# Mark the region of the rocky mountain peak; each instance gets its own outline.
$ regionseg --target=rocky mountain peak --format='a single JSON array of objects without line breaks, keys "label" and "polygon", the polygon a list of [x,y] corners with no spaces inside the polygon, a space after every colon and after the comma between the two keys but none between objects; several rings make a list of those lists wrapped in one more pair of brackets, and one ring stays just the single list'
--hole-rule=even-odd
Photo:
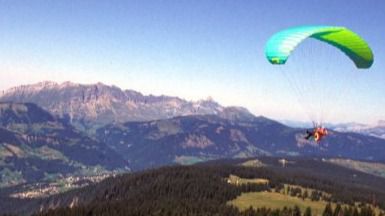
[{"label": "rocky mountain peak", "polygon": [[80,84],[67,81],[59,84],[55,82],[46,81],[30,85],[25,85],[12,88],[4,92],[0,97],[0,101],[9,101],[25,103],[34,103],[56,115],[61,116],[68,116],[71,121],[86,123],[91,122],[104,125],[114,122],[139,121],[143,121],[172,118],[176,116],[197,115],[205,115],[210,114],[219,115],[223,117],[234,116],[253,117],[246,109],[228,109],[220,105],[210,97],[206,100],[192,101],[188,101],[177,97],[173,97],[162,95],[158,96],[154,95],[144,95],[139,92],[132,90],[123,90],[118,87],[106,85],[100,82],[95,84]]}]

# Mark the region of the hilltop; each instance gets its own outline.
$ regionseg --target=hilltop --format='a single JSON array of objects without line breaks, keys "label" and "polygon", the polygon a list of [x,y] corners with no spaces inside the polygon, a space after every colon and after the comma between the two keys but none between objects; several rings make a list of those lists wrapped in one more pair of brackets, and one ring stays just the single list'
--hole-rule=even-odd
[{"label": "hilltop", "polygon": [[[43,211],[38,215],[85,215],[89,214],[98,215],[211,215],[260,215],[250,210],[242,210],[228,202],[240,198],[243,194],[260,192],[264,191],[268,193],[278,192],[288,184],[291,185],[291,197],[298,197],[297,191],[303,188],[311,189],[315,193],[309,192],[307,202],[318,202],[322,201],[342,204],[346,206],[354,206],[354,203],[361,203],[360,207],[356,205],[356,208],[373,208],[373,197],[377,198],[374,205],[384,209],[385,205],[385,179],[342,167],[317,159],[295,158],[287,158],[290,162],[284,168],[279,162],[279,158],[267,157],[245,159],[216,161],[189,166],[178,166],[166,167],[113,177],[96,184],[62,194],[40,199],[3,201],[3,203],[13,204],[1,211],[6,212],[11,209],[21,212]],[[236,176],[243,179],[243,183],[236,184],[231,181]],[[251,165],[250,160],[257,161],[258,166]],[[18,208],[12,208],[19,203],[24,203]],[[255,181],[251,179],[266,179]],[[286,206],[291,209],[295,206]]]}]

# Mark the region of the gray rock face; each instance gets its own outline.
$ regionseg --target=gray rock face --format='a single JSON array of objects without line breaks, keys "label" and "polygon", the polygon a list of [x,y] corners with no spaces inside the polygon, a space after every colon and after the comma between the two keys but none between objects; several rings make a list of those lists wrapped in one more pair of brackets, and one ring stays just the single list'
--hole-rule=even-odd
[{"label": "gray rock face", "polygon": [[131,90],[123,90],[115,86],[110,86],[100,83],[87,85],[65,82],[60,84],[53,82],[41,82],[33,85],[26,85],[12,88],[3,92],[0,96],[0,101],[27,102],[34,103],[56,115],[69,118],[73,122],[80,122],[83,124],[98,124],[103,125],[114,122],[143,121],[172,118],[176,116],[199,115],[212,114],[231,119],[246,118],[254,117],[245,108],[231,107],[223,107],[211,99],[192,102],[176,97],[164,96],[144,95],[138,92]]}]

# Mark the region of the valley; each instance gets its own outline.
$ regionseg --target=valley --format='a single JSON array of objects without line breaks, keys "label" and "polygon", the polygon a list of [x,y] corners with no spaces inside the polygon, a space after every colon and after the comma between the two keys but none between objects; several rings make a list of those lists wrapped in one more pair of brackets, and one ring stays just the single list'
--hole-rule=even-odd
[{"label": "valley", "polygon": [[[330,177],[340,178],[339,169],[352,173],[349,178],[352,186],[367,190],[369,186],[362,187],[362,181],[374,188],[379,188],[384,176],[382,168],[385,157],[385,139],[348,132],[332,131],[328,138],[319,145],[304,139],[302,129],[292,128],[262,116],[254,116],[243,108],[224,107],[213,101],[204,102],[205,111],[194,113],[185,110],[165,118],[162,113],[153,119],[127,120],[118,114],[113,118],[98,118],[104,115],[100,110],[116,109],[108,106],[93,111],[89,110],[97,118],[91,119],[89,115],[79,113],[76,117],[64,110],[70,109],[64,107],[60,112],[48,105],[44,105],[48,111],[38,105],[48,90],[50,96],[63,87],[65,93],[70,87],[76,94],[69,97],[71,101],[93,89],[103,93],[92,92],[88,102],[99,103],[101,98],[108,101],[110,88],[101,84],[87,86],[65,83],[59,88],[58,84],[46,83],[36,90],[36,86],[17,88],[8,92],[7,97],[11,97],[9,92],[32,91],[31,102],[0,102],[0,140],[1,188],[2,212],[9,212],[16,202],[27,205],[19,213],[43,209],[41,213],[51,214],[45,210],[69,206],[76,208],[80,202],[87,210],[98,192],[91,192],[86,198],[77,191],[85,191],[126,175],[133,176],[164,170],[160,167],[181,165],[189,170],[190,164],[204,164],[229,159],[240,160],[239,164],[229,163],[243,169],[259,169],[274,173],[279,169],[284,180],[298,172],[302,175],[315,175],[318,180]],[[248,212],[251,205],[255,210],[264,206],[273,209],[285,207],[292,209],[297,205],[303,213],[309,205],[315,214],[322,212],[329,201],[312,201],[289,196],[278,192],[265,192],[276,189],[276,182],[264,175],[253,178],[254,174],[243,176],[233,172],[225,171],[229,174],[223,178],[241,192],[237,195],[221,201],[216,211],[221,211],[222,205],[229,205],[230,212]],[[319,166],[331,166],[315,174],[313,169]],[[263,199],[272,205],[257,204],[252,200]],[[337,200],[347,204],[351,202],[335,194]],[[299,186],[308,187],[309,182],[301,180]],[[281,183],[285,186],[294,183],[288,180]],[[340,194],[349,194],[346,190],[341,191],[334,188]],[[360,197],[364,204],[370,203],[367,199]],[[149,107],[153,105],[137,105],[138,110],[142,106]],[[172,97],[161,96],[165,101]],[[373,206],[376,213],[382,212]],[[129,115],[138,115],[134,111]],[[304,170],[310,173],[304,174]],[[121,121],[112,120],[116,118]]]}]

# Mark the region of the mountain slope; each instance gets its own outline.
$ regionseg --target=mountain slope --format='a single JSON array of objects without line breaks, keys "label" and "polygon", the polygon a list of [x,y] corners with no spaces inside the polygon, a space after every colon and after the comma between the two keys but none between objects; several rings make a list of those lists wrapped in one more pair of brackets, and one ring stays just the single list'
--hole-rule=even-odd
[{"label": "mountain slope", "polygon": [[145,95],[132,90],[122,90],[115,86],[108,86],[101,83],[86,85],[65,82],[60,84],[53,82],[42,82],[35,84],[15,87],[3,92],[0,96],[0,101],[27,102],[34,103],[49,111],[54,114],[68,118],[78,126],[95,127],[95,125],[103,125],[114,122],[139,121],[144,121],[169,118],[179,116],[201,114],[213,114],[228,118],[248,118],[252,116],[246,109],[234,107],[223,107],[211,99],[192,102],[181,99],[177,97]]},{"label": "mountain slope", "polygon": [[120,156],[103,143],[99,142],[88,137],[79,132],[66,122],[53,116],[37,106],[33,104],[9,103],[0,103],[0,160],[1,186],[6,186],[53,179],[69,175],[78,174],[80,175],[85,172],[94,173],[126,168],[129,164]]},{"label": "mountain slope", "polygon": [[246,157],[264,155],[289,155],[293,156],[300,155],[314,156],[343,157],[366,160],[385,160],[385,140],[359,134],[332,132],[319,146],[315,143],[304,139],[304,131],[287,127],[277,122],[261,117],[250,118],[247,122],[239,121],[232,121],[211,115],[203,116],[186,116],[169,119],[146,122],[129,122],[122,124],[112,124],[97,130],[96,137],[127,159],[129,160],[133,169],[141,169],[147,167],[158,166],[163,164],[178,163],[186,164],[209,159]]},{"label": "mountain slope", "polygon": [[[11,205],[2,207],[1,212],[26,212],[43,211],[42,215],[255,215],[253,214],[242,214],[235,208],[229,205],[229,201],[246,192],[272,190],[278,188],[282,188],[284,184],[298,185],[330,194],[329,201],[351,204],[356,202],[371,203],[373,195],[378,199],[377,203],[381,208],[385,208],[385,179],[341,167],[318,159],[290,158],[290,162],[287,167],[282,167],[277,158],[262,157],[255,159],[255,158],[209,162],[192,166],[181,166],[165,167],[158,169],[123,175],[107,179],[102,182],[80,189],[42,199],[21,200],[15,199],[2,201]],[[269,184],[257,185],[238,185],[229,183],[228,179],[230,175],[248,179],[259,178],[267,179]],[[264,165],[259,167],[241,166],[251,159]],[[54,208],[59,208],[52,211],[46,211]]]},{"label": "mountain slope", "polygon": [[336,131],[345,132],[353,132],[368,135],[376,137],[385,139],[385,121],[383,120],[381,120],[377,122],[378,123],[373,125],[369,125],[354,123],[349,123],[336,125],[333,127]]}]

